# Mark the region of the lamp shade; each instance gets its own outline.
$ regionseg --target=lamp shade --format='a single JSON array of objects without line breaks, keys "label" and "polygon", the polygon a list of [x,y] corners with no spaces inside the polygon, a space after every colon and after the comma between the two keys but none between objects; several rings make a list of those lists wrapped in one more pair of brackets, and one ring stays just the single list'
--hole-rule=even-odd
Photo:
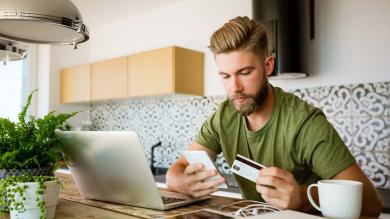
[{"label": "lamp shade", "polygon": [[25,49],[20,48],[12,42],[0,39],[0,61],[5,63],[5,64],[9,61],[16,61],[24,59],[26,55],[27,54]]},{"label": "lamp shade", "polygon": [[89,33],[85,24],[83,23],[81,14],[73,3],[69,0],[2,0],[0,6],[0,38],[29,43],[46,44],[76,44],[84,42],[89,39]]}]

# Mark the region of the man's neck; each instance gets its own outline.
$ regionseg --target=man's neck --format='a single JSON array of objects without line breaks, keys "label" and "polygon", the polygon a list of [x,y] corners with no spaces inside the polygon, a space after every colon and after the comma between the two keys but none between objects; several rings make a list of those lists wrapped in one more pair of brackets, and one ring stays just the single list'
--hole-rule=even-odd
[{"label": "man's neck", "polygon": [[246,117],[247,126],[250,131],[256,131],[262,128],[268,121],[272,114],[273,107],[274,103],[274,93],[272,88],[269,84],[268,89],[268,95],[266,100],[264,104],[258,109],[257,110]]}]

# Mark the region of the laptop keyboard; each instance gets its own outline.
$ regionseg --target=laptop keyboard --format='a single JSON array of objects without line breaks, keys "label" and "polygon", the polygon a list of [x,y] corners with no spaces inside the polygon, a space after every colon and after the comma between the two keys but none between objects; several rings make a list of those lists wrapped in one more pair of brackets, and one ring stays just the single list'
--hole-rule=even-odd
[{"label": "laptop keyboard", "polygon": [[187,199],[182,199],[170,197],[162,196],[163,203],[165,204],[169,204],[177,202],[185,201]]}]

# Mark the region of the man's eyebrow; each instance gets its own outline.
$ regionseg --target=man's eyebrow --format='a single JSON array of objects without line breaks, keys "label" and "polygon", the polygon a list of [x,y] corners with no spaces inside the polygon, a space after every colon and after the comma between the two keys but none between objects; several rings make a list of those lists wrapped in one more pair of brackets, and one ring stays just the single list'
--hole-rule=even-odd
[{"label": "man's eyebrow", "polygon": [[[251,70],[255,68],[252,66],[246,66],[244,67],[239,69],[235,72],[233,73],[235,74],[239,73],[245,70],[249,70],[247,69]],[[223,75],[221,74],[226,75],[230,75],[230,73],[226,73],[226,72],[219,71],[218,74]]]},{"label": "man's eyebrow", "polygon": [[236,71],[236,73],[243,72],[241,71],[247,70],[251,70],[255,68],[252,66],[247,66],[245,67],[244,67]]}]

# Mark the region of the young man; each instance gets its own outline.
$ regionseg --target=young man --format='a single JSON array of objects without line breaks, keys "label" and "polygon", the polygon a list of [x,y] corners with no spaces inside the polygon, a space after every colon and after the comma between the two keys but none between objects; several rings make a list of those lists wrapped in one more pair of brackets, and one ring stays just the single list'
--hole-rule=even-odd
[{"label": "young man", "polygon": [[[236,178],[245,199],[262,200],[282,209],[291,209],[308,212],[313,211],[306,195],[307,186],[321,179],[348,179],[361,181],[363,185],[363,204],[362,214],[377,217],[380,213],[382,206],[375,189],[356,163],[354,158],[321,110],[313,107],[295,96],[269,84],[268,77],[272,72],[274,67],[274,59],[267,54],[267,40],[264,27],[247,17],[238,17],[226,23],[211,36],[210,47],[213,54],[229,100],[223,102],[218,109],[203,125],[194,142],[189,146],[189,150],[205,150],[213,160],[221,151],[230,166],[238,153],[266,166],[261,170],[255,183],[238,176]],[[167,184],[170,189],[197,197],[208,195],[216,191],[216,186],[224,181],[223,177],[212,182],[203,180],[217,173],[212,171],[202,172],[202,165],[189,165],[182,155],[170,168],[167,174]]]}]

